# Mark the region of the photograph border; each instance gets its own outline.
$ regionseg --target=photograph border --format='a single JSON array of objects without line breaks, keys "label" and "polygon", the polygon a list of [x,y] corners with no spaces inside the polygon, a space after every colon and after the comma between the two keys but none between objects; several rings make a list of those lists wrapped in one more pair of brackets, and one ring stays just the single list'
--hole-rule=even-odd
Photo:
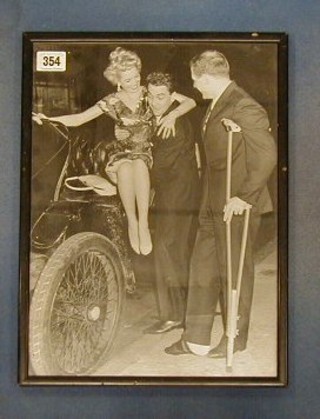
[{"label": "photograph border", "polygon": [[[178,385],[191,386],[208,386],[229,387],[233,386],[248,387],[285,387],[288,383],[288,37],[285,33],[205,32],[88,32],[25,32],[23,36],[22,108],[21,177],[20,210],[20,287],[19,310],[19,374],[18,378],[19,384],[28,386],[47,385],[53,386],[62,385],[159,385],[172,386]],[[32,110],[33,46],[35,42],[88,42],[103,43],[109,40],[113,42],[195,42],[245,42],[252,43],[259,42],[276,44],[278,48],[278,157],[277,167],[278,197],[277,225],[278,231],[278,333],[277,340],[278,368],[276,377],[176,377],[84,376],[29,376],[28,369],[29,268],[30,257],[31,203],[32,122],[30,116]]]}]

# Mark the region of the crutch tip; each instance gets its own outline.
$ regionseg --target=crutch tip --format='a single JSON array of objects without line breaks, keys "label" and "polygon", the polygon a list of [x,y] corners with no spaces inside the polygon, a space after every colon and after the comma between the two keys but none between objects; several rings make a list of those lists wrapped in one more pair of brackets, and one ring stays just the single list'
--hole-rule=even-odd
[{"label": "crutch tip", "polygon": [[227,366],[226,369],[227,374],[228,373],[232,373],[233,371],[233,370],[232,366]]}]

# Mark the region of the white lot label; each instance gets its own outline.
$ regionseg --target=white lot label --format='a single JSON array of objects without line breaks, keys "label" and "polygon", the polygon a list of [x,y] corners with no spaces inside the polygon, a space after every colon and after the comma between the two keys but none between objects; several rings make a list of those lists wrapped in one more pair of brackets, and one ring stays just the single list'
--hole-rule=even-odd
[{"label": "white lot label", "polygon": [[66,71],[66,51],[38,51],[36,55],[36,71],[44,71],[55,72],[62,71],[60,72]]}]

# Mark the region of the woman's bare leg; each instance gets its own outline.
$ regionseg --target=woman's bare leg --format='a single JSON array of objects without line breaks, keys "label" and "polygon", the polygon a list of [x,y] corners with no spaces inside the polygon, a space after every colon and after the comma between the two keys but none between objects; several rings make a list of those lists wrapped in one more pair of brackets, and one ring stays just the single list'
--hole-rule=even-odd
[{"label": "woman's bare leg", "polygon": [[136,202],[135,185],[133,171],[134,173],[132,162],[125,162],[120,165],[117,171],[118,185],[119,194],[127,217],[128,223],[128,232],[130,243],[133,249],[136,253],[140,254],[138,223],[136,212]]},{"label": "woman's bare leg", "polygon": [[150,195],[150,182],[149,171],[144,161],[140,159],[132,161],[133,166],[134,184],[138,210],[139,240],[140,238],[140,250],[141,254],[145,255],[149,254],[152,250],[152,244],[150,232],[148,224],[149,199]]}]

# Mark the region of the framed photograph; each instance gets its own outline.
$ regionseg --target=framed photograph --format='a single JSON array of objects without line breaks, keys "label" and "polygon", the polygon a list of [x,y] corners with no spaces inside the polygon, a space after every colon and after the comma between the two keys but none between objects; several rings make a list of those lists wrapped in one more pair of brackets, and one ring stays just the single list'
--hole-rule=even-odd
[{"label": "framed photograph", "polygon": [[25,33],[23,37],[22,159],[21,184],[19,383],[25,385],[145,385],[287,386],[287,158],[287,35],[282,33]]}]

